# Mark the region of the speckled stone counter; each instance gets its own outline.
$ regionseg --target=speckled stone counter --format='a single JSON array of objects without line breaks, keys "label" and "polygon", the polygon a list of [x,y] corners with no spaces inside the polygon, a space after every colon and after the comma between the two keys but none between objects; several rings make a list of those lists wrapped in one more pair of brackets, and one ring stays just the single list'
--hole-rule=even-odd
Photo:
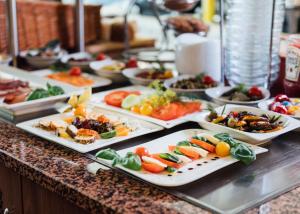
[{"label": "speckled stone counter", "polygon": [[[0,163],[43,187],[63,197],[70,202],[87,211],[93,213],[106,213],[110,212],[123,213],[208,213],[208,212],[163,191],[138,181],[134,180],[127,176],[111,170],[100,170],[96,176],[87,171],[86,166],[93,161],[80,154],[46,141],[20,130],[14,126],[0,121]],[[247,213],[300,213],[300,187],[254,209]]]}]

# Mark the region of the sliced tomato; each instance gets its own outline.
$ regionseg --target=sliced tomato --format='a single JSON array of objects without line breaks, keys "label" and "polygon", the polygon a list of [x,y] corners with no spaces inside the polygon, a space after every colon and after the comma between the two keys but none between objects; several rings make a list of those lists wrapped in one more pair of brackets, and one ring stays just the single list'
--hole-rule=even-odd
[{"label": "sliced tomato", "polygon": [[142,158],[142,156],[150,156],[148,150],[144,147],[137,147],[134,153],[138,155],[138,156]]},{"label": "sliced tomato", "polygon": [[179,147],[179,151],[188,157],[189,157],[193,159],[197,159],[201,156],[199,154],[191,149],[186,148],[182,147]]},{"label": "sliced tomato", "polygon": [[191,143],[195,144],[212,153],[216,152],[215,151],[215,146],[212,145],[204,141],[192,138],[191,141]]},{"label": "sliced tomato", "polygon": [[180,164],[170,161],[167,160],[160,157],[159,154],[154,154],[150,156],[152,157],[157,160],[158,160],[163,163],[171,167],[176,168],[180,168]]},{"label": "sliced tomato", "polygon": [[152,163],[148,163],[142,162],[142,168],[147,171],[154,173],[159,173],[165,170],[165,168],[159,165]]},{"label": "sliced tomato", "polygon": [[169,151],[174,151],[176,148],[176,146],[174,145],[169,145],[168,147]]}]

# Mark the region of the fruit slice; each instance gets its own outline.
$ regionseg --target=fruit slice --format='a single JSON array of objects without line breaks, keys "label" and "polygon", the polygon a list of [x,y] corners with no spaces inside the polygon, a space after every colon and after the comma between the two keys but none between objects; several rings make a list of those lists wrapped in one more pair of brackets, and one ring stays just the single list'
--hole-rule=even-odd
[{"label": "fruit slice", "polygon": [[129,109],[134,106],[140,104],[141,101],[140,96],[139,96],[135,94],[131,94],[127,96],[122,102],[121,107],[125,109]]}]

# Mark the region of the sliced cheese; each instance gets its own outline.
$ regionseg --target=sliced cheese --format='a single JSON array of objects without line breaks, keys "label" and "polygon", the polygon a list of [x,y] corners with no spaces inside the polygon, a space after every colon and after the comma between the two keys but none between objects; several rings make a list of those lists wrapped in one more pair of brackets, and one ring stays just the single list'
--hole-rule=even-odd
[{"label": "sliced cheese", "polygon": [[181,155],[177,154],[173,152],[171,153],[174,157],[175,155],[180,161],[181,162],[186,164],[187,163],[193,162],[191,161],[193,160],[183,155]]},{"label": "sliced cheese", "polygon": [[156,159],[150,157],[144,156],[142,156],[142,160],[147,163],[150,163],[158,165],[165,168],[167,167],[167,165],[163,163]]},{"label": "sliced cheese", "polygon": [[210,141],[212,143],[216,145],[220,142],[222,142],[220,140],[209,134],[203,133],[205,134],[200,135]]}]

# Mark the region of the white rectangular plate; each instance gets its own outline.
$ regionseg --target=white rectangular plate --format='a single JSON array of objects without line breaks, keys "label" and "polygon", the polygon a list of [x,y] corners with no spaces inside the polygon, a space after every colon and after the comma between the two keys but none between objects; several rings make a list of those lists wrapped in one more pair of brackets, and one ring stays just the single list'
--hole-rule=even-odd
[{"label": "white rectangular plate", "polygon": [[54,107],[55,103],[60,102],[58,101],[63,101],[72,94],[80,94],[83,90],[75,87],[48,79],[46,79],[33,75],[29,72],[24,71],[22,70],[7,66],[0,66],[0,77],[4,78],[21,80],[29,82],[29,85],[34,88],[46,88],[47,83],[53,85],[60,86],[66,93],[62,95],[45,98],[13,104],[9,104],[1,103],[0,106],[0,110],[11,114],[16,115],[24,114],[49,109]]},{"label": "white rectangular plate", "polygon": [[[216,159],[213,158],[217,156],[214,154],[209,154],[206,158],[202,158],[196,161],[192,162],[179,169],[183,173],[176,173],[172,176],[168,176],[168,174],[157,174],[151,173],[144,171],[136,171],[125,168],[119,165],[115,165],[119,168],[131,174],[148,182],[152,183],[156,185],[170,187],[179,186],[187,184],[199,179],[220,169],[232,164],[238,161],[230,156]],[[127,152],[133,152],[136,147],[142,146],[148,149],[150,154],[155,153],[168,151],[168,145],[175,145],[181,141],[190,139],[193,136],[198,134],[205,133],[215,134],[217,133],[199,129],[188,129],[186,130],[179,131],[140,145],[133,147],[117,151],[121,156],[125,156]],[[246,144],[254,150],[256,154],[267,152],[268,150],[264,148],[252,145]],[[112,162],[102,159],[98,159],[109,164]]]},{"label": "white rectangular plate", "polygon": [[[228,104],[225,109],[224,114],[228,114],[231,111],[247,111],[259,115],[266,114],[271,116],[275,115],[276,116],[281,116],[280,120],[284,124],[284,128],[280,130],[272,132],[266,133],[252,133],[238,130],[224,126],[208,122],[207,117],[209,113],[202,113],[191,119],[196,122],[200,123],[200,126],[208,130],[217,130],[221,132],[225,132],[238,139],[245,141],[249,143],[258,145],[267,142],[276,137],[280,135],[296,129],[300,127],[300,121],[290,117],[286,115],[282,115],[275,112],[264,110],[254,107],[234,105]],[[221,106],[215,109],[220,115],[224,107],[225,106]]]},{"label": "white rectangular plate", "polygon": [[82,153],[85,153],[97,149],[104,147],[129,139],[146,134],[162,130],[163,128],[157,125],[141,120],[137,119],[133,119],[125,115],[96,107],[94,108],[95,112],[103,113],[105,115],[109,118],[114,117],[112,118],[117,118],[123,120],[129,121],[131,125],[138,128],[127,136],[123,137],[116,137],[109,139],[101,139],[97,140],[93,143],[89,144],[80,144],[68,139],[66,139],[56,136],[54,132],[50,132],[37,127],[36,126],[41,119],[50,118],[57,118],[66,117],[71,115],[71,113],[61,114],[57,114],[45,117],[24,122],[17,124],[17,127],[50,141],[54,142]]},{"label": "white rectangular plate", "polygon": [[[113,82],[112,81],[106,78],[101,77],[91,74],[85,73],[81,74],[85,77],[94,81],[94,84],[90,86],[93,88],[101,87],[109,85]],[[49,69],[44,69],[42,70],[37,70],[32,72],[32,74],[45,78],[49,79],[53,80],[51,79],[46,76],[55,72]],[[62,82],[62,83],[70,85],[74,87],[83,88],[87,87],[85,86],[79,87],[68,83]],[[54,80],[53,81],[61,82],[62,81]]]},{"label": "white rectangular plate", "polygon": [[[149,93],[153,92],[153,90],[147,87],[141,86],[128,86],[130,87],[125,87],[116,89],[93,94],[91,101],[91,103],[106,109],[111,109],[118,112],[122,113],[147,121],[157,124],[166,128],[171,128],[175,126],[192,120],[189,119],[200,113],[195,113],[186,115],[182,117],[172,120],[166,121],[154,118],[149,116],[145,116],[138,114],[132,112],[125,109],[120,108],[109,105],[108,105],[104,102],[104,98],[105,96],[113,91],[121,90],[130,91],[139,91],[143,93]],[[206,101],[200,100],[202,104],[202,109],[205,108],[205,107],[208,102]]]}]

